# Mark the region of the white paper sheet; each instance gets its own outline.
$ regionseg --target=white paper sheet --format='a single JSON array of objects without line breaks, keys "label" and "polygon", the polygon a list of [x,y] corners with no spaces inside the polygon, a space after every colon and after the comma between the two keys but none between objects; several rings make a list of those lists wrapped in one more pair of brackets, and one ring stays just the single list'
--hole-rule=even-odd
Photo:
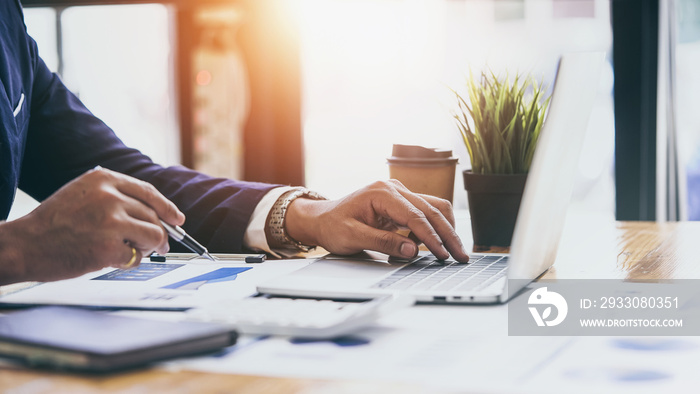
[{"label": "white paper sheet", "polygon": [[540,374],[529,381],[527,386],[531,392],[554,392],[566,386],[567,392],[578,393],[649,393],[672,392],[696,392],[700,386],[700,376],[697,369],[700,364],[700,339],[696,337],[580,337]]},{"label": "white paper sheet", "polygon": [[240,344],[217,356],[174,361],[167,364],[165,368],[174,369],[181,368],[212,372],[305,378],[376,380],[420,383],[425,386],[445,389],[508,390],[518,388],[534,374],[538,366],[546,364],[554,355],[571,342],[569,338],[507,337],[507,311],[505,306],[417,306],[398,311],[381,320],[377,326],[356,333],[346,338],[350,345],[326,341],[300,344],[287,337],[276,337],[260,340],[244,337]]},{"label": "white paper sheet", "polygon": [[[293,260],[269,261],[259,264],[249,264],[239,261],[228,261],[224,260],[213,262],[202,258],[189,261],[175,261],[171,263],[157,263],[159,267],[176,268],[147,280],[123,280],[124,275],[137,275],[130,271],[125,273],[120,270],[108,268],[72,279],[54,282],[43,283],[27,289],[0,297],[0,303],[51,305],[51,304],[133,308],[184,308],[199,307],[222,300],[240,299],[255,293],[255,286],[260,282],[292,271],[308,264],[311,260]],[[216,276],[217,271],[221,273],[218,280],[208,279],[195,281],[191,279],[207,274]],[[99,280],[107,275],[113,276],[120,274],[116,280]],[[142,269],[152,263],[144,259],[141,266]],[[183,284],[176,288],[164,288],[178,283]],[[230,274],[235,273],[235,278]]]},{"label": "white paper sheet", "polygon": [[474,392],[513,393],[609,393],[654,393],[665,391],[693,392],[700,384],[700,375],[696,372],[700,361],[700,337],[509,337],[507,333],[507,306],[437,306],[419,305],[396,312],[380,320],[376,326],[353,334],[354,346],[344,346],[328,341],[298,344],[285,337],[262,339],[243,337],[240,343],[216,356],[178,360],[162,365],[169,370],[188,369],[211,372],[299,378],[377,380],[419,384],[426,388]]}]

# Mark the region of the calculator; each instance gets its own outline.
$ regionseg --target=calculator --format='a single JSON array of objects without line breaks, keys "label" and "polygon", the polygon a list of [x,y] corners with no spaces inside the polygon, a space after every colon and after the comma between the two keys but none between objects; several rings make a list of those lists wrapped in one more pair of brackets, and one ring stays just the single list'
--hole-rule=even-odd
[{"label": "calculator", "polygon": [[372,324],[380,317],[394,310],[412,305],[416,302],[413,297],[402,295],[390,295],[368,300],[340,300],[276,297],[262,295],[190,310],[186,312],[187,320],[215,322],[232,326],[241,334],[262,335],[278,335],[319,339],[330,338],[345,335]]}]

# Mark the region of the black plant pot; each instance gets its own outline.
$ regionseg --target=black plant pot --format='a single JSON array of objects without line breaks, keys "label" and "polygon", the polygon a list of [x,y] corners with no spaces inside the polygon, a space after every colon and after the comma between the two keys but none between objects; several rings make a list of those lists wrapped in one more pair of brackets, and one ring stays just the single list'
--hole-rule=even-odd
[{"label": "black plant pot", "polygon": [[510,246],[521,200],[528,174],[486,175],[473,173],[468,170],[463,172],[464,183],[468,198],[474,244],[474,251],[484,251],[494,247],[506,247]]}]

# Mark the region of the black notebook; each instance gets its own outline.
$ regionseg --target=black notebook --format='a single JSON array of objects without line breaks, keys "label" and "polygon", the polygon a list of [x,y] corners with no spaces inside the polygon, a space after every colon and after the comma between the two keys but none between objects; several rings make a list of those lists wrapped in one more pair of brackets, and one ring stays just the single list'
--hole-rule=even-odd
[{"label": "black notebook", "polygon": [[0,356],[17,359],[34,366],[48,367],[82,371],[107,372],[140,366],[152,362],[175,357],[211,352],[236,343],[237,334],[229,327],[210,323],[188,322],[169,322],[120,316],[98,311],[64,307],[41,307],[12,313],[0,318]]}]

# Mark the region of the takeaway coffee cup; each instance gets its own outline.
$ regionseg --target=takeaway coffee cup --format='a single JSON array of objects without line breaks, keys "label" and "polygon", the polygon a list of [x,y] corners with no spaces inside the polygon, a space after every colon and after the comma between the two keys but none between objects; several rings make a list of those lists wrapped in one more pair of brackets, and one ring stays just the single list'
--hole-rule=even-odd
[{"label": "takeaway coffee cup", "polygon": [[387,159],[390,172],[390,178],[399,180],[412,192],[436,196],[452,202],[454,190],[455,170],[458,159],[452,156],[452,151],[419,146],[394,144],[392,151],[392,156]]}]

